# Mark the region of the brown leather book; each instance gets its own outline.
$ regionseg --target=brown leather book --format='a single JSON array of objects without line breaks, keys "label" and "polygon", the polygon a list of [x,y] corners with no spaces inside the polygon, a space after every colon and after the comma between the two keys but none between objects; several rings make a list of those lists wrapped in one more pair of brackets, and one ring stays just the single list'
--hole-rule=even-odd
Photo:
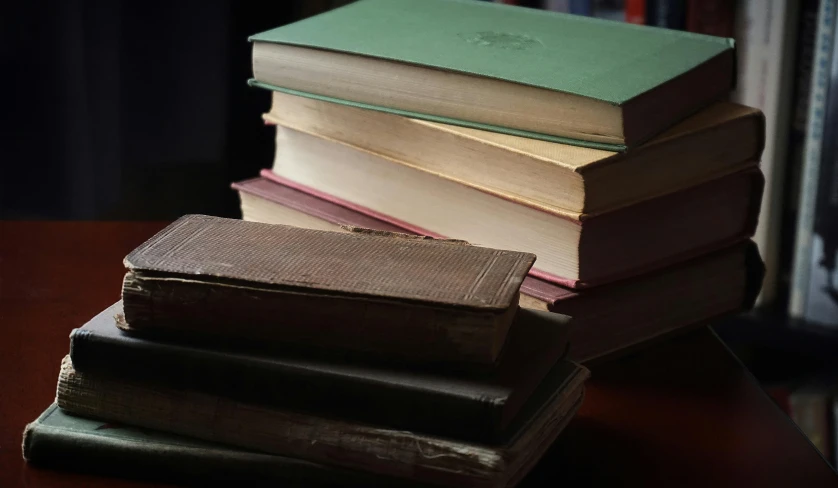
[{"label": "brown leather book", "polygon": [[164,332],[266,343],[294,343],[368,353],[396,359],[495,364],[518,306],[519,287],[536,258],[532,254],[471,246],[464,243],[375,231],[340,233],[187,214],[130,253],[124,260],[127,271],[123,282],[124,330]]}]

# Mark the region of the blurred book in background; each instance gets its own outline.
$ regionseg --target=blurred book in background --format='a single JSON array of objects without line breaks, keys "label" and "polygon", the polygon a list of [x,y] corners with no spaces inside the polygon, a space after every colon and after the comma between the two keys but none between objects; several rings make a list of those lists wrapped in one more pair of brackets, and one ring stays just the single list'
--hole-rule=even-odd
[{"label": "blurred book in background", "polygon": [[[817,20],[824,26],[835,25],[823,17],[834,18],[834,2],[778,0],[766,3],[759,0],[741,0],[734,2],[714,0],[544,0],[543,9],[735,38],[737,45],[738,81],[731,100],[763,110],[766,117],[766,140],[761,165],[766,181],[760,221],[754,238],[766,263],[766,277],[758,304],[775,308],[781,314],[786,314],[786,304],[791,302],[790,315],[802,319],[813,317],[817,308],[820,315],[814,322],[829,323],[825,316],[838,320],[838,306],[835,275],[836,219],[828,217],[838,201],[834,172],[836,148],[832,147],[814,148],[812,114],[829,119],[818,124],[828,131],[838,116],[829,117],[824,93],[818,99],[821,109],[808,109],[811,63]],[[804,166],[803,147],[806,139],[811,150],[807,150]],[[821,155],[815,164],[812,150]],[[824,32],[818,37],[831,37],[833,32]],[[808,302],[812,308],[809,314],[804,313]],[[804,218],[798,226],[798,214]],[[836,139],[829,135],[824,141]]]},{"label": "blurred book in background", "polygon": [[838,330],[838,274],[836,270],[836,257],[838,250],[838,142],[838,52],[835,48],[836,30],[836,1],[824,0],[820,7],[809,102],[797,226],[789,309],[792,319],[802,319],[807,323]]},{"label": "blurred book in background", "polygon": [[766,181],[761,217],[755,236],[755,240],[766,263],[767,274],[760,301],[766,304],[774,299],[778,281],[779,238],[783,204],[782,200],[791,109],[797,23],[798,1],[776,1],[766,4],[760,1],[739,2],[736,26],[739,75],[734,101],[760,108],[766,115],[766,142],[761,165]]}]

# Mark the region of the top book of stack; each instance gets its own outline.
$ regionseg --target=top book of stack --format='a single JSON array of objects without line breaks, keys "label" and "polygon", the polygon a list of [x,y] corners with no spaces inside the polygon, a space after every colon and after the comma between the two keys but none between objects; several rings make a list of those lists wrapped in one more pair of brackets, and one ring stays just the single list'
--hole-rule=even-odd
[{"label": "top book of stack", "polygon": [[124,330],[132,332],[258,343],[264,345],[295,344],[360,353],[383,358],[450,363],[494,365],[499,356],[517,309],[519,288],[536,257],[532,254],[471,246],[465,243],[359,229],[351,233],[330,232],[187,214],[130,253],[124,260],[127,271],[123,281],[124,320],[118,325]]},{"label": "top book of stack", "polygon": [[621,151],[638,145],[723,96],[733,87],[735,58],[732,39],[723,38],[468,0],[363,0],[326,13],[252,36],[254,85],[303,96],[427,120],[588,147]]}]

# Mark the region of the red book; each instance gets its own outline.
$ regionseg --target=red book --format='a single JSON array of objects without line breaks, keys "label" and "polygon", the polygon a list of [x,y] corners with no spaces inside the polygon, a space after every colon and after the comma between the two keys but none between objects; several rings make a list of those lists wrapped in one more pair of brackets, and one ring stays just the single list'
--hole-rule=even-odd
[{"label": "red book", "polygon": [[[572,315],[577,328],[571,346],[571,358],[578,361],[587,361],[649,340],[662,335],[705,323],[709,319],[750,308],[761,286],[763,267],[754,243],[745,241],[688,261],[607,285],[581,290],[575,290],[542,280],[531,272],[522,285],[520,304],[525,307]],[[338,203],[263,177],[242,181],[231,186],[240,193],[243,219],[327,230],[340,230],[342,226],[355,226],[381,230],[431,235]]]},{"label": "red book", "polygon": [[645,25],[646,21],[646,0],[625,0],[625,18],[626,22],[641,25]]},{"label": "red book", "polygon": [[686,22],[688,31],[704,34],[725,37],[733,37],[735,28],[735,8],[736,2],[725,0],[689,0],[688,5]]}]

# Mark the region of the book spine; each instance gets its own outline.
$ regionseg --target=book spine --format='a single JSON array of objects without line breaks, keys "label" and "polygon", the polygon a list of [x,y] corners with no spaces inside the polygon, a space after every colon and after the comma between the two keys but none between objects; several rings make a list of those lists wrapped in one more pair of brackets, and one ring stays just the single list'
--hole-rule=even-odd
[{"label": "book spine", "polygon": [[789,315],[794,318],[806,318],[809,298],[813,253],[814,233],[822,151],[825,141],[823,136],[827,110],[827,98],[830,94],[829,88],[831,61],[835,61],[833,45],[835,41],[836,7],[836,0],[822,0],[819,12],[809,103],[799,206],[789,303]]},{"label": "book spine", "polygon": [[110,437],[48,426],[33,422],[26,427],[23,436],[23,457],[32,466],[148,481],[193,484],[197,482],[233,484],[240,481],[290,483],[294,485],[305,483],[348,483],[359,486],[370,486],[366,483],[386,482],[386,478],[374,477],[358,472],[277,456],[223,447],[202,447],[171,443],[158,443],[144,438],[142,442],[115,437]]},{"label": "book spine", "polygon": [[439,435],[452,435],[467,441],[490,443],[497,441],[501,433],[499,428],[504,409],[503,405],[448,390],[434,392],[411,388],[409,384],[371,380],[337,371],[332,373],[265,360],[261,357],[233,354],[181,344],[108,337],[77,328],[71,335],[70,356],[75,368],[84,373],[117,377],[141,383],[161,384],[172,388],[198,391],[259,405],[305,411],[329,416],[338,412],[342,418]]},{"label": "book spine", "polygon": [[124,277],[122,292],[125,317],[124,330],[131,332],[151,332],[220,339],[237,339],[254,343],[314,345],[328,349],[361,352],[388,358],[433,362],[471,363],[488,366],[495,363],[518,304],[501,313],[481,312],[451,308],[439,308],[418,303],[360,299],[349,296],[334,296],[303,292],[279,291],[266,288],[188,280],[173,280],[140,272],[129,271]]}]

